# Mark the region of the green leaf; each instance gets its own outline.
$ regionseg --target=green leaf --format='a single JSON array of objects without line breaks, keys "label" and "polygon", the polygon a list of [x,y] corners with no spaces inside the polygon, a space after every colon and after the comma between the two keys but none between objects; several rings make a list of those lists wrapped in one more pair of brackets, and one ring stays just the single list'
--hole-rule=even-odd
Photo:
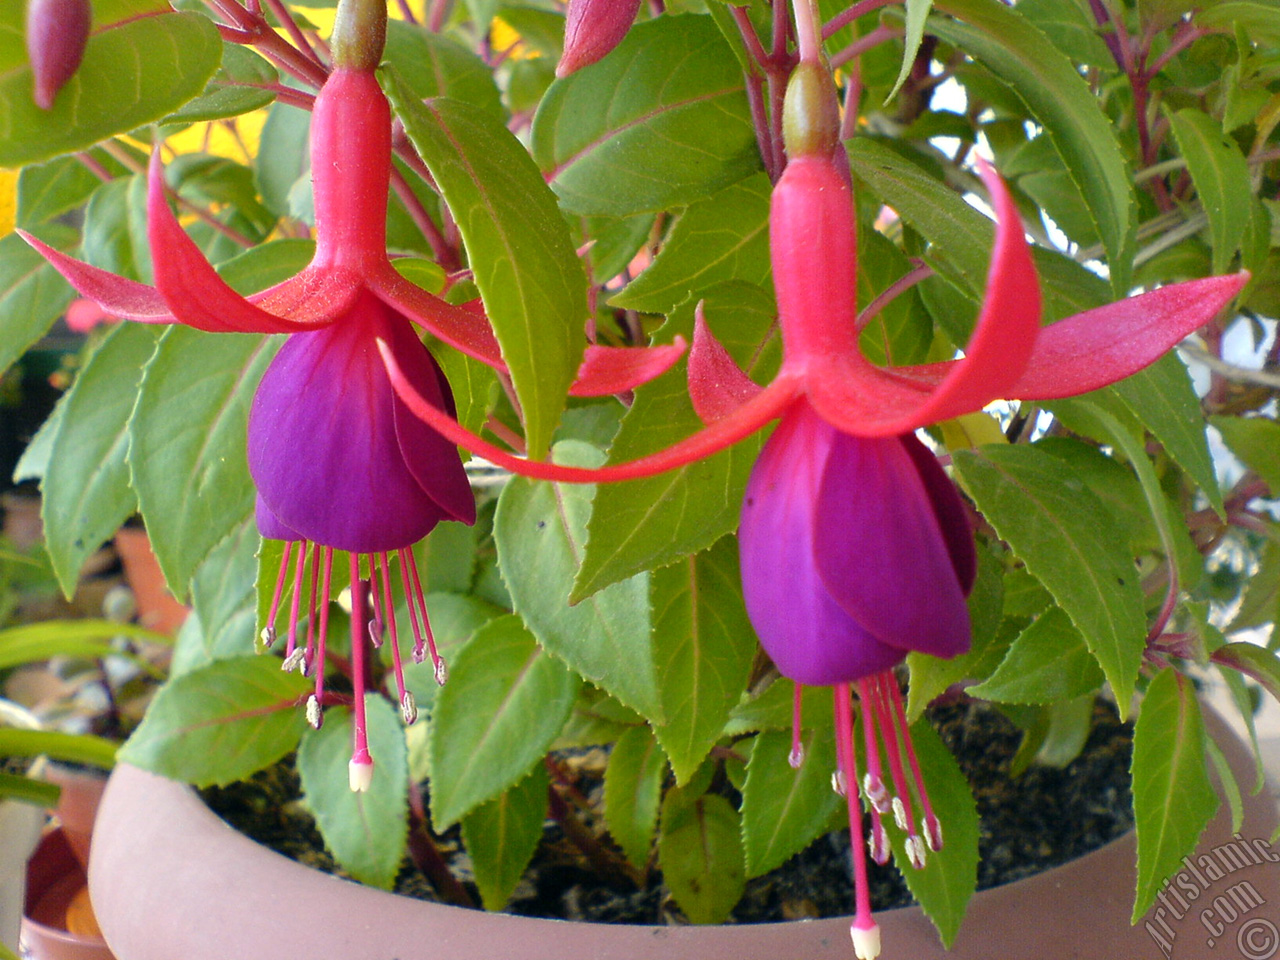
[{"label": "green leaf", "polygon": [[1091,691],[1072,699],[1060,700],[1049,705],[1045,712],[1048,724],[1035,755],[1035,762],[1062,769],[1078,758],[1093,727],[1093,718],[1096,693]]},{"label": "green leaf", "polygon": [[1280,660],[1274,652],[1252,643],[1239,641],[1227,644],[1214,651],[1213,660],[1220,665],[1231,667],[1255,680],[1276,700],[1280,702]]},{"label": "green leaf", "polygon": [[831,772],[836,766],[834,743],[829,727],[811,723],[802,740],[804,759],[798,770],[790,766],[791,734],[785,731],[770,731],[759,734],[754,740],[748,762],[741,809],[746,875],[752,878],[762,875],[780,866],[824,832],[841,799],[831,788]]},{"label": "green leaf", "polygon": [[1183,857],[1192,853],[1202,832],[1217,810],[1219,802],[1208,777],[1204,729],[1193,683],[1170,667],[1158,673],[1147,689],[1135,726],[1131,772],[1137,840],[1137,881],[1132,923],[1137,923],[1153,903],[1163,881],[1177,870]]},{"label": "green leaf", "polygon": [[691,204],[676,220],[651,266],[609,300],[611,305],[642,312],[668,314],[679,304],[721,281],[740,280],[763,287],[771,281],[767,227],[771,186],[766,175],[758,174]]},{"label": "green leaf", "polygon": [[568,212],[624,216],[689,204],[749,176],[761,167],[739,63],[710,17],[665,15],[636,25],[606,59],[554,82],[541,103],[533,124],[533,155]]},{"label": "green leaf", "polygon": [[[160,119],[200,93],[219,65],[223,44],[211,19],[198,13],[169,13],[143,17],[95,31],[89,40],[79,69],[61,90],[49,112],[37,108],[32,98],[32,77],[29,65],[16,66],[0,59],[0,166],[16,167],[89,147],[101,140]],[[10,3],[0,15],[0,32],[21,33],[22,4]]]},{"label": "green leaf", "polygon": [[1209,422],[1218,431],[1229,448],[1239,458],[1266,483],[1272,495],[1280,494],[1280,423],[1267,417],[1244,417],[1212,416]]},{"label": "green leaf", "polygon": [[580,366],[585,342],[581,332],[587,314],[586,277],[553,196],[526,151],[502,123],[480,109],[455,100],[435,99],[421,103],[390,70],[387,85],[392,103],[441,190],[466,245],[473,274],[510,373],[522,411],[529,456],[544,457],[564,405],[566,393]]},{"label": "green leaf", "polygon": [[462,836],[484,907],[491,911],[500,911],[505,907],[533,856],[542,835],[548,804],[549,777],[544,766],[536,764],[529,775],[501,795],[474,809],[462,819]]},{"label": "green leaf", "polygon": [[925,719],[911,725],[910,733],[933,809],[943,827],[944,843],[941,851],[929,851],[924,869],[918,870],[911,867],[905,853],[905,834],[887,817],[885,824],[896,863],[913,896],[936,927],[944,947],[951,947],[976,884],[977,876],[979,824],[975,802],[968,782],[949,750]]},{"label": "green leaf", "polygon": [[517,616],[507,615],[483,625],[452,662],[450,679],[437,696],[429,733],[432,822],[441,831],[523,779],[547,749],[569,715],[579,683],[575,675],[541,649]]},{"label": "green leaf", "polygon": [[[578,602],[605,586],[708,547],[736,527],[747,480],[764,439],[759,434],[713,456],[651,478],[603,485],[596,493],[586,547],[569,602]],[[673,443],[702,427],[688,396],[683,364],[670,374],[640,388],[610,448],[609,462],[620,462],[646,455]],[[745,366],[754,360],[750,373],[772,372],[773,352],[759,349],[774,321],[773,299],[757,287],[735,282],[707,291],[704,303],[707,320],[731,354]],[[691,336],[693,318],[691,308],[676,315],[669,325]]]},{"label": "green leaf", "polygon": [[1110,536],[1112,521],[1104,505],[1055,458],[1030,446],[986,446],[974,452],[958,451],[952,455],[957,476],[1001,538],[1010,544],[1032,574],[1040,580],[1074,622],[1111,683],[1122,716],[1127,715],[1145,643],[1144,602],[1138,574],[1127,545]]},{"label": "green leaf", "polygon": [[323,726],[318,730],[306,729],[298,748],[297,765],[306,802],[330,851],[347,872],[363,883],[385,889],[392,889],[407,847],[408,783],[408,759],[404,730],[396,711],[379,695],[366,695],[367,730],[370,754],[374,759],[373,780],[367,792],[353,791],[348,784],[353,735],[351,710],[343,706],[326,709]]},{"label": "green leaf", "polygon": [[255,653],[255,582],[257,571],[257,551],[261,542],[255,521],[248,520],[233,530],[197,568],[191,586],[192,608],[201,625],[199,647],[179,645],[171,668],[177,673],[219,659]]},{"label": "green leaf", "polygon": [[1050,135],[1096,224],[1106,252],[1113,290],[1118,297],[1128,293],[1136,235],[1136,205],[1131,177],[1112,127],[1095,94],[1068,58],[1057,51],[1045,35],[1014,9],[992,0],[936,0],[934,9],[958,17],[959,21],[931,16],[928,30],[976,58],[1009,84]]},{"label": "green leaf", "polygon": [[[587,518],[595,491],[594,486],[537,482],[516,477],[511,480],[500,496],[494,524],[499,567],[515,608],[544,647],[584,677],[651,720],[661,721],[663,713],[656,677],[650,627],[649,575],[641,573],[602,590],[571,607],[570,594],[583,550]],[[599,452],[576,441],[557,443],[557,461],[582,465],[599,465]]]},{"label": "green leaf", "polygon": [[1209,222],[1213,253],[1213,273],[1226,272],[1234,253],[1239,249],[1252,214],[1252,194],[1243,187],[1251,181],[1249,165],[1235,142],[1225,135],[1220,124],[1198,109],[1189,107],[1168,115],[1171,127]]},{"label": "green leaf", "polygon": [[656,739],[646,727],[635,727],[626,730],[619,735],[610,752],[604,780],[604,817],[609,834],[622,850],[631,864],[639,870],[644,870],[650,858],[660,809],[662,781],[667,767],[666,758]]},{"label": "green leaf", "polygon": [[224,41],[220,67],[209,81],[202,94],[178,110],[164,117],[161,123],[166,125],[187,124],[238,116],[266,106],[276,98],[270,89],[257,89],[279,83],[279,74],[266,60],[244,46]]},{"label": "green leaf", "polygon": [[654,732],[669,758],[678,784],[685,784],[705,759],[746,687],[757,646],[742,598],[735,538],[725,537],[707,551],[652,573],[651,588],[655,666],[662,679],[661,692],[665,721],[655,726]]},{"label": "green leaf", "polygon": [[118,653],[115,638],[124,636],[148,643],[167,645],[172,643],[170,638],[137,625],[97,619],[77,619],[73,620],[49,620],[10,628],[0,632],[0,671],[20,665],[47,661],[59,657],[95,659]]},{"label": "green leaf", "polygon": [[[4,371],[33,344],[40,339],[60,316],[73,298],[73,290],[40,255],[15,233],[0,238],[0,371]],[[39,230],[41,239],[63,249],[74,242],[72,233],[61,226],[55,231]]]},{"label": "green leaf", "polygon": [[155,350],[160,331],[142,324],[122,324],[111,331],[86,364],[63,399],[64,411],[52,445],[49,463],[42,486],[42,517],[51,565],[66,596],[73,594],[84,562],[136,509],[136,497],[131,486],[127,458],[129,421],[134,408],[141,371]]},{"label": "green leaf", "polygon": [[264,205],[273,213],[280,217],[297,217],[301,211],[295,209],[293,201],[296,189],[305,189],[309,195],[309,177],[310,163],[309,144],[310,112],[278,102],[270,107],[260,135],[259,147],[255,160],[255,183]]},{"label": "green leaf", "polygon": [[145,242],[141,249],[135,249],[134,239],[130,232],[130,197],[132,183],[139,178],[135,175],[119,178],[105,183],[94,193],[85,209],[82,254],[85,261],[99,268],[135,279],[146,279],[141,272],[147,253]]},{"label": "green leaf", "polygon": [[[19,175],[17,206],[17,226],[29,230],[85,203],[93,193],[103,185],[103,181],[79,159],[74,157],[62,157],[43,164],[25,166]],[[120,163],[100,150],[93,150],[89,154],[111,174],[118,177],[128,173]]]},{"label": "green leaf", "polygon": [[172,327],[165,333],[144,372],[130,429],[129,454],[133,485],[157,558],[173,594],[185,598],[190,577],[209,552],[253,511],[254,489],[248,473],[245,444],[249,406],[261,374],[279,346],[281,340],[252,335],[210,334],[183,327]]},{"label": "green leaf", "polygon": [[1201,9],[1194,19],[1196,25],[1204,29],[1232,34],[1239,30],[1257,42],[1275,43],[1280,40],[1280,23],[1277,19],[1275,4],[1261,0],[1227,0],[1207,5]]},{"label": "green leaf", "polygon": [[1095,690],[1101,686],[1104,676],[1079,631],[1060,608],[1054,606],[1044,613],[1016,638],[1008,653],[994,674],[982,683],[967,689],[970,695],[1000,702],[1046,704],[1077,697]]},{"label": "green leaf", "polygon": [[745,887],[745,878],[739,815],[725,798],[714,794],[688,795],[685,790],[670,790],[663,803],[658,848],[663,877],[676,902],[693,923],[720,923],[727,917],[740,898]]},{"label": "green leaf", "polygon": [[200,787],[225,784],[243,778],[281,758],[296,747],[307,723],[300,705],[312,682],[296,673],[282,671],[277,657],[252,656],[219,661],[171,680],[158,691],[148,708],[142,723],[118,753],[118,759],[172,779],[184,781]]},{"label": "green leaf", "polygon": [[73,734],[61,731],[19,729],[8,727],[0,727],[0,756],[11,757],[32,757],[42,755],[67,763],[86,764],[106,769],[112,769],[119,744],[102,737],[85,734]]},{"label": "green leaf", "polygon": [[896,95],[910,74],[923,39],[926,22],[931,10],[933,0],[904,0],[906,18],[903,57],[900,69],[891,91],[885,99],[886,104]]},{"label": "green leaf", "polygon": [[437,97],[447,97],[473,105],[498,121],[505,120],[506,114],[492,72],[478,56],[445,34],[433,32],[423,27],[393,19],[388,21],[385,59],[394,64],[400,77],[420,100]]}]

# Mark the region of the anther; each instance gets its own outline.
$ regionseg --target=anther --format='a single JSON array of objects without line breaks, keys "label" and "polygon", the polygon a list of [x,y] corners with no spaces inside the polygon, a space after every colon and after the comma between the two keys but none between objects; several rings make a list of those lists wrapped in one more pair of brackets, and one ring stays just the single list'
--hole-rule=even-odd
[{"label": "anther", "polygon": [[873,860],[878,864],[883,865],[888,863],[890,855],[890,849],[885,831],[882,825],[875,823],[872,828],[868,841],[869,850]]},{"label": "anther", "polygon": [[401,698],[402,715],[405,725],[412,725],[416,720],[418,716],[418,711],[416,705],[416,701],[411,691],[405,690]]},{"label": "anther", "polygon": [[831,774],[831,783],[833,791],[842,798],[847,796],[847,782],[843,771],[838,769]]},{"label": "anther", "polygon": [[263,628],[260,634],[260,639],[264,646],[269,648],[273,645],[277,638],[276,629],[272,626],[268,626]]},{"label": "anther", "polygon": [[449,674],[447,664],[443,658],[437,658],[434,665],[434,672],[435,680],[438,686],[443,686],[447,682]]},{"label": "anther", "polygon": [[926,863],[926,847],[923,839],[917,835],[910,835],[905,842],[905,847],[908,858],[913,867],[918,870],[923,869]]},{"label": "anther", "polygon": [[307,700],[305,709],[306,719],[309,725],[314,729],[319,730],[323,722],[323,714],[317,697],[313,694]]},{"label": "anther", "polygon": [[305,649],[299,647],[283,659],[281,667],[283,671],[288,672],[297,670],[305,675]]},{"label": "anther", "polygon": [[925,817],[924,827],[926,840],[930,849],[936,852],[942,849],[943,843],[942,829],[941,824],[936,816],[931,813]]},{"label": "anther", "polygon": [[887,789],[882,779],[878,776],[868,772],[864,777],[863,783],[865,792],[870,803],[876,811],[882,814],[890,812],[891,806]]},{"label": "anther", "polygon": [[380,649],[383,642],[383,637],[381,627],[376,619],[370,619],[367,625],[368,635],[372,644],[375,649]]},{"label": "anther", "polygon": [[805,757],[805,751],[802,743],[796,743],[789,752],[788,758],[788,762],[791,767],[796,770],[800,769],[803,764]]},{"label": "anther", "polygon": [[905,804],[899,796],[895,796],[892,800],[892,807],[895,823],[899,829],[905,830],[909,829]]}]

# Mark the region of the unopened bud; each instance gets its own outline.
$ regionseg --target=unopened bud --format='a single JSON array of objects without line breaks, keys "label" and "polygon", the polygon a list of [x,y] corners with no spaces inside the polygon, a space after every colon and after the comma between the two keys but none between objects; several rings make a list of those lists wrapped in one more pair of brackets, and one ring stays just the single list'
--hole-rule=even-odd
[{"label": "unopened bud", "polygon": [[639,6],[639,0],[568,0],[562,57],[556,68],[556,77],[564,77],[603,58],[621,42],[635,20]]},{"label": "unopened bud", "polygon": [[317,697],[314,694],[308,697],[305,708],[305,714],[308,724],[314,729],[319,730],[323,722],[323,714]]},{"label": "unopened bud", "polygon": [[361,793],[367,792],[372,784],[374,767],[372,760],[366,757],[361,759],[353,757],[349,764],[349,785],[352,792]]},{"label": "unopened bud", "polygon": [[385,0],[340,0],[337,6],[330,44],[334,68],[370,72],[377,68],[384,50],[387,25],[387,9]]},{"label": "unopened bud", "polygon": [[412,693],[406,690],[401,699],[402,715],[405,725],[412,725],[416,720],[418,716],[418,711],[416,705],[416,701]]},{"label": "unopened bud", "polygon": [[34,79],[33,100],[42,111],[51,109],[58,92],[74,74],[81,62],[88,40],[91,24],[91,0],[28,0],[25,25],[26,45]]},{"label": "unopened bud", "polygon": [[789,158],[807,155],[830,155],[839,143],[840,121],[838,98],[834,82],[828,69],[817,63],[802,62],[794,69],[787,87],[783,111],[784,144]]},{"label": "unopened bud", "polygon": [[449,673],[447,665],[443,658],[436,658],[434,666],[434,672],[435,680],[438,686],[444,686],[448,679]]}]

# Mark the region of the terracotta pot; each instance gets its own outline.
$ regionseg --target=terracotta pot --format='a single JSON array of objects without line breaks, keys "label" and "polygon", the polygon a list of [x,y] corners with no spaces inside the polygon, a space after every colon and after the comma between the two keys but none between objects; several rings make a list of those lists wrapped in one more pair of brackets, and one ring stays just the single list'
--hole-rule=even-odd
[{"label": "terracotta pot", "polygon": [[26,908],[22,923],[21,941],[33,960],[116,960],[99,933],[89,901],[84,871],[61,829],[54,829],[44,836],[28,864]]},{"label": "terracotta pot", "polygon": [[140,623],[147,628],[172,635],[179,629],[190,611],[176,599],[169,591],[145,529],[124,526],[116,534],[114,542],[124,567],[126,579],[134,593]]},{"label": "terracotta pot", "polygon": [[92,768],[75,768],[54,761],[48,765],[44,773],[44,779],[59,786],[61,792],[54,812],[61,827],[61,831],[82,869],[87,871],[89,862],[90,840],[97,812],[107,781],[107,772]]},{"label": "terracotta pot", "polygon": [[[635,926],[575,923],[476,912],[403,898],[313,871],[253,843],[212,814],[191,789],[123,764],[113,774],[101,807],[90,872],[90,884],[102,929],[120,960],[277,960],[288,957],[448,960],[720,960],[853,960],[846,919],[715,927]],[[879,913],[887,958],[909,960],[1052,960],[1158,956],[1162,951],[1143,925],[1129,926],[1134,886],[1134,839],[1131,834],[1072,863],[1022,881],[975,894],[952,952],[944,952],[930,923],[916,907]],[[1208,960],[1237,954],[1212,950],[1196,914],[1166,921],[1176,934],[1176,960]],[[1231,885],[1247,879],[1267,903],[1280,902],[1280,867],[1269,863],[1240,870],[1211,892],[1225,895]],[[1267,796],[1246,799],[1247,837],[1269,837],[1275,821],[1274,802]],[[1200,846],[1202,853],[1231,840],[1229,815],[1212,823]],[[1228,752],[1244,783],[1250,782],[1252,761],[1237,740]],[[1215,716],[1209,726],[1219,742],[1232,736]]]}]

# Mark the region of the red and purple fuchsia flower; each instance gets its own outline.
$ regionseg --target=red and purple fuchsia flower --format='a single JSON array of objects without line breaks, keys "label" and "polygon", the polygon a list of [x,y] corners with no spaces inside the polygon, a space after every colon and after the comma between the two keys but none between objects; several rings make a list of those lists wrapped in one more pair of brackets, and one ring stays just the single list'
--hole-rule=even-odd
[{"label": "red and purple fuchsia flower", "polygon": [[[390,631],[394,675],[404,720],[413,723],[417,709],[404,681],[392,597],[392,567],[398,562],[418,662],[430,654],[440,683],[448,673],[431,636],[423,588],[411,548],[445,518],[473,524],[476,505],[455,445],[412,414],[393,389],[378,349],[386,350],[415,396],[453,415],[450,385],[413,328],[415,324],[471,357],[505,371],[498,344],[483,314],[450,304],[404,280],[387,257],[384,218],[391,165],[391,115],[374,73],[385,38],[385,7],[373,17],[361,5],[341,4],[332,41],[335,68],[315,99],[310,141],[317,245],[310,266],[282,284],[243,299],[221,280],[169,209],[158,149],[151,158],[148,197],[148,236],[154,256],[155,288],[91,267],[23,234],[80,292],[112,316],[148,323],[181,323],[204,331],[288,334],[257,387],[248,424],[248,464],[257,489],[256,518],[261,536],[285,543],[263,640],[270,647],[286,586],[292,584],[283,666],[316,678],[305,712],[313,727],[321,725],[334,551],[348,552],[352,602],[351,671],[354,737],[350,779],[353,790],[367,790],[374,772],[367,742],[364,701],[369,645],[379,646],[385,629]],[[626,390],[666,370],[684,351],[678,344],[656,348],[589,347],[572,393],[586,397]]]},{"label": "red and purple fuchsia flower", "polygon": [[[931,807],[909,735],[895,668],[912,650],[950,659],[968,650],[971,636],[966,600],[977,573],[973,539],[960,496],[933,453],[914,434],[924,426],[975,411],[997,398],[1052,399],[1093,391],[1146,367],[1188,334],[1212,319],[1246,283],[1246,275],[1209,278],[1165,288],[1040,327],[1040,288],[1015,207],[1000,178],[984,162],[978,167],[996,213],[997,229],[985,303],[964,358],[921,366],[881,368],[867,362],[858,349],[855,224],[848,163],[839,140],[839,108],[829,70],[821,63],[816,26],[802,11],[798,18],[801,62],[790,82],[784,113],[788,164],[773,192],[770,220],[771,256],[784,352],[782,370],[766,388],[755,385],[738,369],[699,317],[689,361],[689,392],[707,428],[670,448],[637,460],[589,471],[518,459],[462,429],[412,385],[389,343],[379,345],[395,390],[414,412],[450,439],[522,475],[564,482],[616,481],[655,474],[715,453],[780,417],[749,478],[738,531],[745,605],[762,644],[781,674],[796,681],[797,745],[801,685],[830,686],[834,689],[838,769],[833,780],[848,801],[855,887],[851,937],[859,960],[878,957],[881,937],[871,911],[858,786],[869,809],[871,857],[884,864],[891,854],[882,818],[890,813],[906,835],[907,858],[915,869],[943,842],[943,829]],[[851,703],[855,687],[861,707],[867,774],[859,780]]]}]

